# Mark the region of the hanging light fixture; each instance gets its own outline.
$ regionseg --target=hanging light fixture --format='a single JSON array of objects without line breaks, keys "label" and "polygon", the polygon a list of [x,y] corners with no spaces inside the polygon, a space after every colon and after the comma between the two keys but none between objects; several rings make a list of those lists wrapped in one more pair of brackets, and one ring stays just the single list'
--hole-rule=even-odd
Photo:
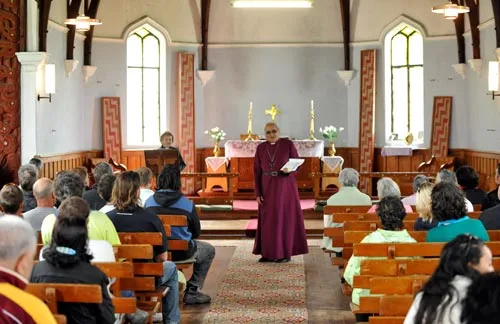
[{"label": "hanging light fixture", "polygon": [[458,5],[451,2],[451,0],[449,2],[443,5],[432,7],[432,12],[434,13],[443,14],[445,19],[456,19],[460,13],[467,13],[470,11],[469,7],[465,6]]},{"label": "hanging light fixture", "polygon": [[101,20],[97,19],[93,19],[83,14],[82,14],[75,18],[68,19],[64,20],[66,25],[75,25],[76,30],[79,31],[86,31],[90,30],[90,26],[96,25],[100,25],[102,24]]}]

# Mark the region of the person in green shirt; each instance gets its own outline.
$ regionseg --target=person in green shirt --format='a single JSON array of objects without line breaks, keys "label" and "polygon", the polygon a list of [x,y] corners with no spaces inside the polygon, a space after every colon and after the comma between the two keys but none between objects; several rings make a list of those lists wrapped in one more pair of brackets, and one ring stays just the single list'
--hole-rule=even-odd
[{"label": "person in green shirt", "polygon": [[[379,203],[376,212],[380,219],[383,229],[380,228],[366,236],[360,243],[376,243],[397,242],[414,243],[416,242],[403,227],[404,227],[403,221],[406,215],[405,209],[400,199],[394,196],[386,196]],[[354,276],[360,275],[361,261],[369,257],[360,257],[353,255],[349,260],[344,273],[344,278],[348,284],[352,286]],[[359,305],[360,296],[366,296],[370,295],[370,289],[362,289],[354,288],[352,295],[352,300],[353,304]],[[368,314],[356,314],[357,321],[368,321]],[[385,259],[383,258],[375,258],[378,259]]]},{"label": "person in green shirt", "polygon": [[[107,241],[112,245],[117,245],[121,244],[118,234],[113,224],[106,214],[98,211],[91,211],[87,223],[89,238],[91,240],[103,240]],[[84,190],[84,183],[81,177],[73,172],[65,171],[58,174],[55,181],[54,193],[58,201],[61,202],[70,197],[82,197]],[[53,228],[55,224],[57,215],[51,214],[44,218],[41,228],[41,233],[43,244],[47,245],[51,242]]]},{"label": "person in green shirt", "polygon": [[433,216],[438,222],[438,226],[428,231],[426,242],[447,242],[453,240],[458,234],[469,234],[477,237],[484,241],[489,241],[489,236],[482,222],[476,219],[472,219],[467,216],[467,210],[464,198],[464,194],[462,190],[454,184],[449,182],[440,182],[433,188],[431,196],[432,212]]}]

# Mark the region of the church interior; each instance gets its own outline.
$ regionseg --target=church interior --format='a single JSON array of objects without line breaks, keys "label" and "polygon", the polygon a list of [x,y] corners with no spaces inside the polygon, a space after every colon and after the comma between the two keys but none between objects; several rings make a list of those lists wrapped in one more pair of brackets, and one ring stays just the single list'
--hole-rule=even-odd
[{"label": "church interior", "polygon": [[[394,261],[356,272],[354,286],[343,278],[349,257],[364,251],[359,245],[364,236],[380,226],[376,217],[368,216],[366,207],[348,203],[332,207],[328,200],[342,189],[341,170],[352,168],[359,173],[359,190],[371,197],[373,205],[382,199],[378,179],[393,178],[403,198],[415,194],[414,176],[424,175],[433,181],[438,171],[469,165],[478,174],[477,187],[488,193],[500,185],[499,119],[500,115],[500,0],[247,0],[0,0],[0,101],[1,185],[18,181],[18,169],[34,157],[43,161],[39,176],[54,180],[60,172],[84,166],[91,175],[98,162],[109,162],[116,174],[149,166],[153,171],[153,190],[165,161],[160,136],[168,131],[185,166],[180,175],[183,194],[195,204],[202,225],[199,240],[210,242],[216,252],[202,291],[211,296],[211,303],[188,305],[179,302],[182,323],[356,323],[356,314],[373,314],[365,323],[403,323],[414,296],[434,271],[443,246],[425,246],[426,232],[412,231],[419,211],[414,209],[406,215],[405,227],[430,258],[424,266],[394,260],[399,248],[396,243],[381,252],[365,251],[366,256],[383,256]],[[255,195],[256,148],[269,139],[268,125],[279,127],[278,136],[292,141],[303,163],[293,177],[297,188],[309,251],[284,263],[262,263],[252,252],[262,206]],[[500,247],[495,229],[487,227],[495,270],[499,268]],[[378,292],[378,297],[361,297],[361,304],[352,304],[353,289],[367,288]],[[472,219],[481,217],[481,203],[472,202],[474,209],[468,215]],[[333,246],[343,248],[343,253],[322,246],[326,237],[333,238]],[[191,277],[193,266],[180,266],[186,278]],[[334,223],[344,223],[343,227],[326,226],[332,214]]]}]

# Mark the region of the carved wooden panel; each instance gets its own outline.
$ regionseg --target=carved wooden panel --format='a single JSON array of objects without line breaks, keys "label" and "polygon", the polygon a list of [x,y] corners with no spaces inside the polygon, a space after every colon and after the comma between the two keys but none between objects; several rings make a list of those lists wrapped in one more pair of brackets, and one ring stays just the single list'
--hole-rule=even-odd
[{"label": "carved wooden panel", "polygon": [[15,52],[24,49],[24,28],[25,21],[24,17],[25,1],[0,0],[0,107],[0,163],[5,159],[6,165],[0,165],[0,167],[5,167],[8,172],[4,172],[0,171],[0,186],[17,178],[17,171],[20,165],[20,64],[15,56]]}]

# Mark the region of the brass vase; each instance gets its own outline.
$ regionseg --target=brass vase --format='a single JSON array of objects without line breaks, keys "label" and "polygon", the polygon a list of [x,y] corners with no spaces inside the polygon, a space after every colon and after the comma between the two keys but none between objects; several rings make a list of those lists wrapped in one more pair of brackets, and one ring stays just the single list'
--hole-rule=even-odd
[{"label": "brass vase", "polygon": [[328,152],[330,156],[335,156],[336,151],[335,146],[334,140],[330,140],[329,142],[330,146]]},{"label": "brass vase", "polygon": [[215,157],[219,157],[221,153],[220,150],[219,144],[220,142],[219,140],[215,140],[214,145],[214,147],[213,152]]}]

